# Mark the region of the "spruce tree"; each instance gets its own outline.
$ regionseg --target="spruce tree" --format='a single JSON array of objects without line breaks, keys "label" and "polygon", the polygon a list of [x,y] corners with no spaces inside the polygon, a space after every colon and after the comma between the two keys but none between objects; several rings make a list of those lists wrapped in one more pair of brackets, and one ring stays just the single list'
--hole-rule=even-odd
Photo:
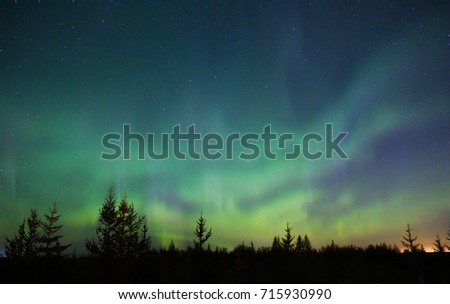
[{"label": "spruce tree", "polygon": [[287,223],[284,236],[282,239],[282,244],[281,242],[282,247],[285,252],[289,252],[293,250],[294,248],[294,242],[293,244],[294,237],[291,233],[291,228],[289,224],[290,223]]},{"label": "spruce tree", "polygon": [[[121,201],[118,207],[117,214],[117,219],[115,235],[117,247],[117,255],[121,257],[126,257],[133,256],[138,254],[140,249],[138,245],[139,243],[139,235],[141,227],[144,222],[144,218],[139,216],[132,203],[129,203],[126,196],[124,196]],[[148,230],[147,226],[145,232],[146,234]]]},{"label": "spruce tree", "polygon": [[306,234],[305,235],[303,240],[303,244],[304,252],[309,253],[313,251],[312,246],[310,240]]},{"label": "spruce tree", "polygon": [[174,254],[175,253],[178,251],[175,245],[173,240],[172,239],[168,247],[167,252],[170,253]]},{"label": "spruce tree", "polygon": [[411,229],[409,224],[407,224],[406,233],[408,234],[405,236],[403,236],[403,240],[401,242],[407,252],[418,252],[419,250],[419,244],[415,244],[416,239],[417,241],[417,235],[416,237],[412,237],[412,233],[413,229],[412,228]]},{"label": "spruce tree", "polygon": [[142,217],[143,223],[142,227],[140,231],[140,239],[138,243],[138,247],[137,254],[139,256],[145,256],[150,254],[151,250],[151,238],[149,234],[148,233],[149,230],[145,217]]},{"label": "spruce tree", "polygon": [[299,253],[302,253],[304,250],[304,245],[301,235],[299,234],[296,241],[295,247],[295,251]]},{"label": "spruce tree", "polygon": [[41,223],[43,234],[41,238],[41,242],[40,251],[45,257],[64,257],[63,252],[72,245],[70,244],[61,244],[62,235],[57,235],[58,231],[62,228],[62,224],[57,224],[60,219],[60,215],[58,215],[58,210],[55,202],[52,207],[50,207],[47,214],[45,214],[45,221]]},{"label": "spruce tree", "polygon": [[208,229],[206,225],[206,219],[203,218],[203,212],[201,212],[200,217],[197,219],[196,224],[196,228],[194,231],[194,235],[197,237],[193,240],[194,242],[194,248],[199,251],[203,251],[203,245],[212,235],[212,228]]},{"label": "spruce tree", "polygon": [[25,250],[25,258],[33,258],[38,256],[39,250],[38,246],[40,241],[40,234],[39,230],[41,221],[40,223],[36,209],[31,209],[30,215],[27,219],[28,231],[26,235]]},{"label": "spruce tree", "polygon": [[312,252],[313,249],[312,248],[311,243],[307,235],[305,234],[303,238],[299,235],[296,242],[295,247],[295,251],[301,253],[308,253]]},{"label": "spruce tree", "polygon": [[145,216],[140,216],[135,209],[133,204],[129,202],[126,196],[123,197],[118,206],[116,201],[114,187],[110,187],[102,207],[99,212],[98,224],[96,230],[97,237],[98,241],[93,240],[86,240],[86,247],[91,255],[100,257],[119,258],[142,256],[150,252],[151,239],[148,233],[148,226],[145,220]]},{"label": "spruce tree", "polygon": [[276,253],[281,251],[282,249],[282,247],[281,243],[280,238],[279,236],[275,236],[273,239],[273,240],[271,248],[272,253]]},{"label": "spruce tree", "polygon": [[5,250],[6,256],[10,258],[24,258],[28,259],[37,257],[39,252],[40,235],[39,230],[40,225],[40,221],[38,217],[36,209],[31,209],[30,214],[19,226],[18,232],[14,236],[12,239],[6,238]]},{"label": "spruce tree", "polygon": [[436,241],[432,244],[434,245],[433,248],[434,252],[441,253],[445,252],[445,247],[446,247],[442,242],[440,238],[439,234],[437,234],[435,240]]},{"label": "spruce tree", "polygon": [[[450,226],[449,224],[449,229],[448,230],[446,239],[449,241],[450,241]],[[447,247],[450,251],[450,245],[447,245]]]},{"label": "spruce tree", "polygon": [[96,234],[98,239],[98,243],[94,240],[86,240],[86,247],[88,251],[91,255],[105,257],[112,257],[116,256],[116,246],[115,233],[117,222],[116,200],[115,197],[115,189],[112,185],[108,191],[108,193],[102,206],[99,212],[98,225],[96,229]]},{"label": "spruce tree", "polygon": [[25,255],[25,220],[23,220],[23,221],[19,226],[18,232],[16,233],[12,239],[7,238],[6,241],[5,247],[5,251],[6,257],[15,259],[18,258],[23,258]]}]

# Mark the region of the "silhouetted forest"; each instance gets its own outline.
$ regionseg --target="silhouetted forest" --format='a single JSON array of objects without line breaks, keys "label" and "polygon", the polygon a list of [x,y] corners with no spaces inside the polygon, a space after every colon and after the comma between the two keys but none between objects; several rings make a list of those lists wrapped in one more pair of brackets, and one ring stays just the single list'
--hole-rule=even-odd
[{"label": "silhouetted forest", "polygon": [[[31,209],[29,216],[20,223],[17,232],[5,242],[5,257],[0,259],[1,283],[450,283],[450,253],[446,252],[449,248],[437,233],[433,246],[434,253],[427,253],[419,243],[410,225],[406,225],[405,233],[401,241],[403,249],[383,243],[363,247],[337,245],[333,242],[318,249],[314,248],[308,235],[293,235],[290,224],[286,224],[283,236],[274,236],[271,246],[255,248],[252,242],[239,244],[231,250],[217,247],[212,249],[207,243],[215,234],[201,211],[193,232],[193,247],[177,248],[172,240],[167,248],[153,248],[147,221],[124,196],[117,202],[114,187],[110,187],[99,212],[97,225],[92,237],[86,240],[87,256],[68,255],[67,251],[72,245],[64,243],[63,236],[59,232],[62,227],[59,211],[56,204],[50,207],[41,220],[36,209]],[[445,238],[450,242],[450,227]]]}]

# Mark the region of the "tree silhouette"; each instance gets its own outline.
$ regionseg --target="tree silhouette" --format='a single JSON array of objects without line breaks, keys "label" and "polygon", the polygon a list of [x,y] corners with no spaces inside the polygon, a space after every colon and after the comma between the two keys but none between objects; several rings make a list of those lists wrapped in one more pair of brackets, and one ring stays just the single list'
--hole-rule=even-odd
[{"label": "tree silhouette", "polygon": [[6,238],[5,251],[5,253],[6,257],[11,258],[23,258],[25,255],[25,244],[26,240],[25,227],[25,218],[22,223],[19,225],[18,232],[16,233],[12,239]]},{"label": "tree silhouette", "polygon": [[400,250],[394,243],[393,247],[392,245],[389,245],[384,242],[375,245],[371,244],[365,249],[367,253],[368,252],[389,253],[399,253],[400,251]]},{"label": "tree silhouette", "polygon": [[298,236],[296,242],[295,247],[295,251],[301,253],[309,253],[313,251],[312,246],[310,241],[307,235],[305,233],[305,235],[302,239],[301,235]]},{"label": "tree silhouette", "polygon": [[37,256],[39,252],[38,247],[38,245],[40,241],[40,235],[39,230],[41,221],[38,219],[38,215],[36,209],[31,209],[30,216],[27,218],[28,232],[26,236],[25,249],[25,257],[29,258]]},{"label": "tree silhouette", "polygon": [[142,216],[143,225],[142,223],[142,228],[140,228],[140,239],[138,242],[138,247],[137,254],[140,256],[145,256],[151,253],[151,238],[148,232],[149,230],[147,222],[146,224],[146,220],[145,215],[143,218]]},{"label": "tree silhouette", "polygon": [[325,246],[322,246],[321,251],[324,252],[332,253],[336,252],[342,248],[339,245],[335,244],[334,240],[332,239],[330,244],[328,244],[324,247]]},{"label": "tree silhouette", "polygon": [[434,245],[433,248],[434,252],[441,253],[445,252],[445,247],[446,247],[442,242],[438,233],[435,238],[435,242],[432,244]]},{"label": "tree silhouette", "polygon": [[196,229],[194,230],[194,234],[197,238],[193,240],[194,242],[194,248],[197,250],[202,251],[203,249],[203,245],[212,235],[212,228],[209,229],[209,232],[206,226],[206,219],[203,218],[203,212],[201,212],[200,217],[197,219],[196,224]]},{"label": "tree silhouette", "polygon": [[[449,224],[449,228],[447,232],[447,236],[446,238],[449,242],[450,240],[450,226]],[[447,245],[447,247],[450,251],[450,245]]]},{"label": "tree silhouette", "polygon": [[271,250],[273,253],[280,252],[282,249],[283,248],[281,243],[280,238],[279,236],[275,236],[273,239],[272,246],[271,245]]},{"label": "tree silhouette", "polygon": [[148,233],[148,227],[143,216],[139,216],[133,205],[129,203],[126,196],[122,198],[120,204],[117,206],[114,187],[110,187],[102,207],[99,212],[98,224],[96,231],[98,242],[94,240],[86,240],[86,248],[91,255],[101,257],[124,257],[141,256],[150,252],[151,239]]},{"label": "tree silhouette", "polygon": [[58,231],[62,228],[62,224],[57,224],[60,218],[60,215],[58,215],[58,210],[55,202],[52,207],[50,207],[47,214],[45,214],[45,221],[40,223],[43,230],[43,234],[41,238],[41,242],[42,244],[39,249],[42,254],[46,257],[62,257],[65,250],[71,246],[71,244],[62,245],[60,241],[63,236],[61,235],[57,235]]},{"label": "tree silhouette", "polygon": [[299,234],[296,241],[295,247],[295,251],[300,253],[304,251],[303,246],[304,245],[301,235]]},{"label": "tree silhouette", "polygon": [[40,235],[39,233],[40,221],[39,221],[36,209],[31,209],[30,214],[19,226],[18,232],[14,235],[13,239],[6,238],[5,253],[7,257],[12,258],[34,258],[38,256],[39,250]]},{"label": "tree silhouette", "polygon": [[98,225],[96,229],[97,239],[98,237],[98,243],[93,240],[86,240],[86,248],[90,254],[95,256],[112,257],[116,255],[115,248],[115,231],[117,223],[116,219],[117,219],[116,203],[115,194],[115,190],[114,186],[111,186],[108,191],[108,193],[102,206],[99,212]]},{"label": "tree silhouette", "polygon": [[303,242],[304,244],[304,251],[307,253],[314,251],[313,250],[310,239],[309,238],[306,234],[305,234]]},{"label": "tree silhouette", "polygon": [[173,254],[177,252],[178,250],[175,245],[174,241],[172,239],[169,245],[167,251],[169,252],[167,253],[171,253]]},{"label": "tree silhouette", "polygon": [[[117,248],[117,256],[122,257],[127,257],[139,255],[150,248],[151,241],[148,235],[148,227],[145,223],[145,217],[139,216],[132,203],[129,203],[125,195],[118,206],[116,224],[115,237]],[[141,232],[142,240],[139,240]]]},{"label": "tree silhouette", "polygon": [[289,252],[293,250],[294,248],[294,242],[293,244],[294,237],[291,233],[291,228],[288,222],[285,229],[285,234],[283,238],[281,243],[282,247],[285,252]]},{"label": "tree silhouette", "polygon": [[412,237],[412,233],[413,229],[412,228],[411,229],[409,224],[407,224],[406,233],[408,234],[405,236],[403,236],[403,240],[401,242],[404,247],[405,247],[405,251],[410,252],[418,252],[419,245],[414,243],[417,239],[417,235],[416,237]]}]

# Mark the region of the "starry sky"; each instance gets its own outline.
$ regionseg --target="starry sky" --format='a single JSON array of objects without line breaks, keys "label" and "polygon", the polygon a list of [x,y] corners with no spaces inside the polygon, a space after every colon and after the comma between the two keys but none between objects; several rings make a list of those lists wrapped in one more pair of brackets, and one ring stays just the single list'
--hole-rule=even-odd
[{"label": "starry sky", "polygon": [[[166,245],[173,239],[178,246],[191,245],[196,219],[202,211],[213,231],[211,244],[230,248],[243,241],[269,246],[274,235],[282,235],[287,221],[291,224],[293,234],[308,234],[315,248],[328,243],[364,245],[385,242],[399,245],[406,224],[410,223],[419,241],[429,248],[436,233],[445,236],[450,220],[450,7],[449,1],[85,1],[10,1],[0,3],[0,251],[7,236],[11,236],[32,207],[43,213],[56,200],[62,215],[63,233],[79,254],[83,252],[85,238],[94,236],[97,214],[109,185],[115,184],[119,196],[127,194],[138,210],[147,216],[154,245]],[[133,144],[131,160],[101,161],[101,137],[108,132],[120,133],[125,123],[131,124],[133,132],[161,134],[179,123],[183,131],[193,123],[199,133],[261,132],[264,126],[270,123],[274,132],[288,132],[300,137],[309,132],[323,133],[324,123],[333,123],[335,131],[350,132],[341,145],[350,159],[291,160],[259,158],[253,161],[233,160],[137,160]]]}]

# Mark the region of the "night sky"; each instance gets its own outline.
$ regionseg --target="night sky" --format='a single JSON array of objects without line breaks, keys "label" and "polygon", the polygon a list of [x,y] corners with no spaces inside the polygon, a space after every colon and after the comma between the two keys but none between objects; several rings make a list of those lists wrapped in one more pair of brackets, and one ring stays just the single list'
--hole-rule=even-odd
[{"label": "night sky", "polygon": [[[436,233],[445,236],[450,220],[450,3],[446,1],[91,1],[84,0],[36,1],[7,0],[0,5],[0,253],[6,237],[11,236],[33,206],[42,214],[56,201],[62,215],[63,233],[79,254],[84,252],[84,240],[95,235],[97,215],[109,186],[115,184],[119,196],[126,194],[139,211],[147,216],[154,246],[166,245],[173,239],[178,246],[191,245],[196,219],[202,211],[213,231],[210,244],[231,248],[243,241],[269,246],[274,235],[282,235],[287,221],[292,225],[294,235],[307,233],[316,248],[328,243],[363,245],[382,242],[400,245],[406,224],[410,223],[419,241],[429,249]],[[193,123],[199,133],[262,132],[264,126],[271,123],[272,131],[293,133],[300,137],[309,132],[323,133],[325,123],[333,123],[336,132],[350,132],[341,144],[350,159],[289,160],[259,158],[253,161],[235,160],[136,160],[136,145],[132,145],[132,160],[101,161],[102,136],[109,132],[121,133],[123,124],[131,124],[133,132],[161,134],[179,123],[183,132]]]}]

